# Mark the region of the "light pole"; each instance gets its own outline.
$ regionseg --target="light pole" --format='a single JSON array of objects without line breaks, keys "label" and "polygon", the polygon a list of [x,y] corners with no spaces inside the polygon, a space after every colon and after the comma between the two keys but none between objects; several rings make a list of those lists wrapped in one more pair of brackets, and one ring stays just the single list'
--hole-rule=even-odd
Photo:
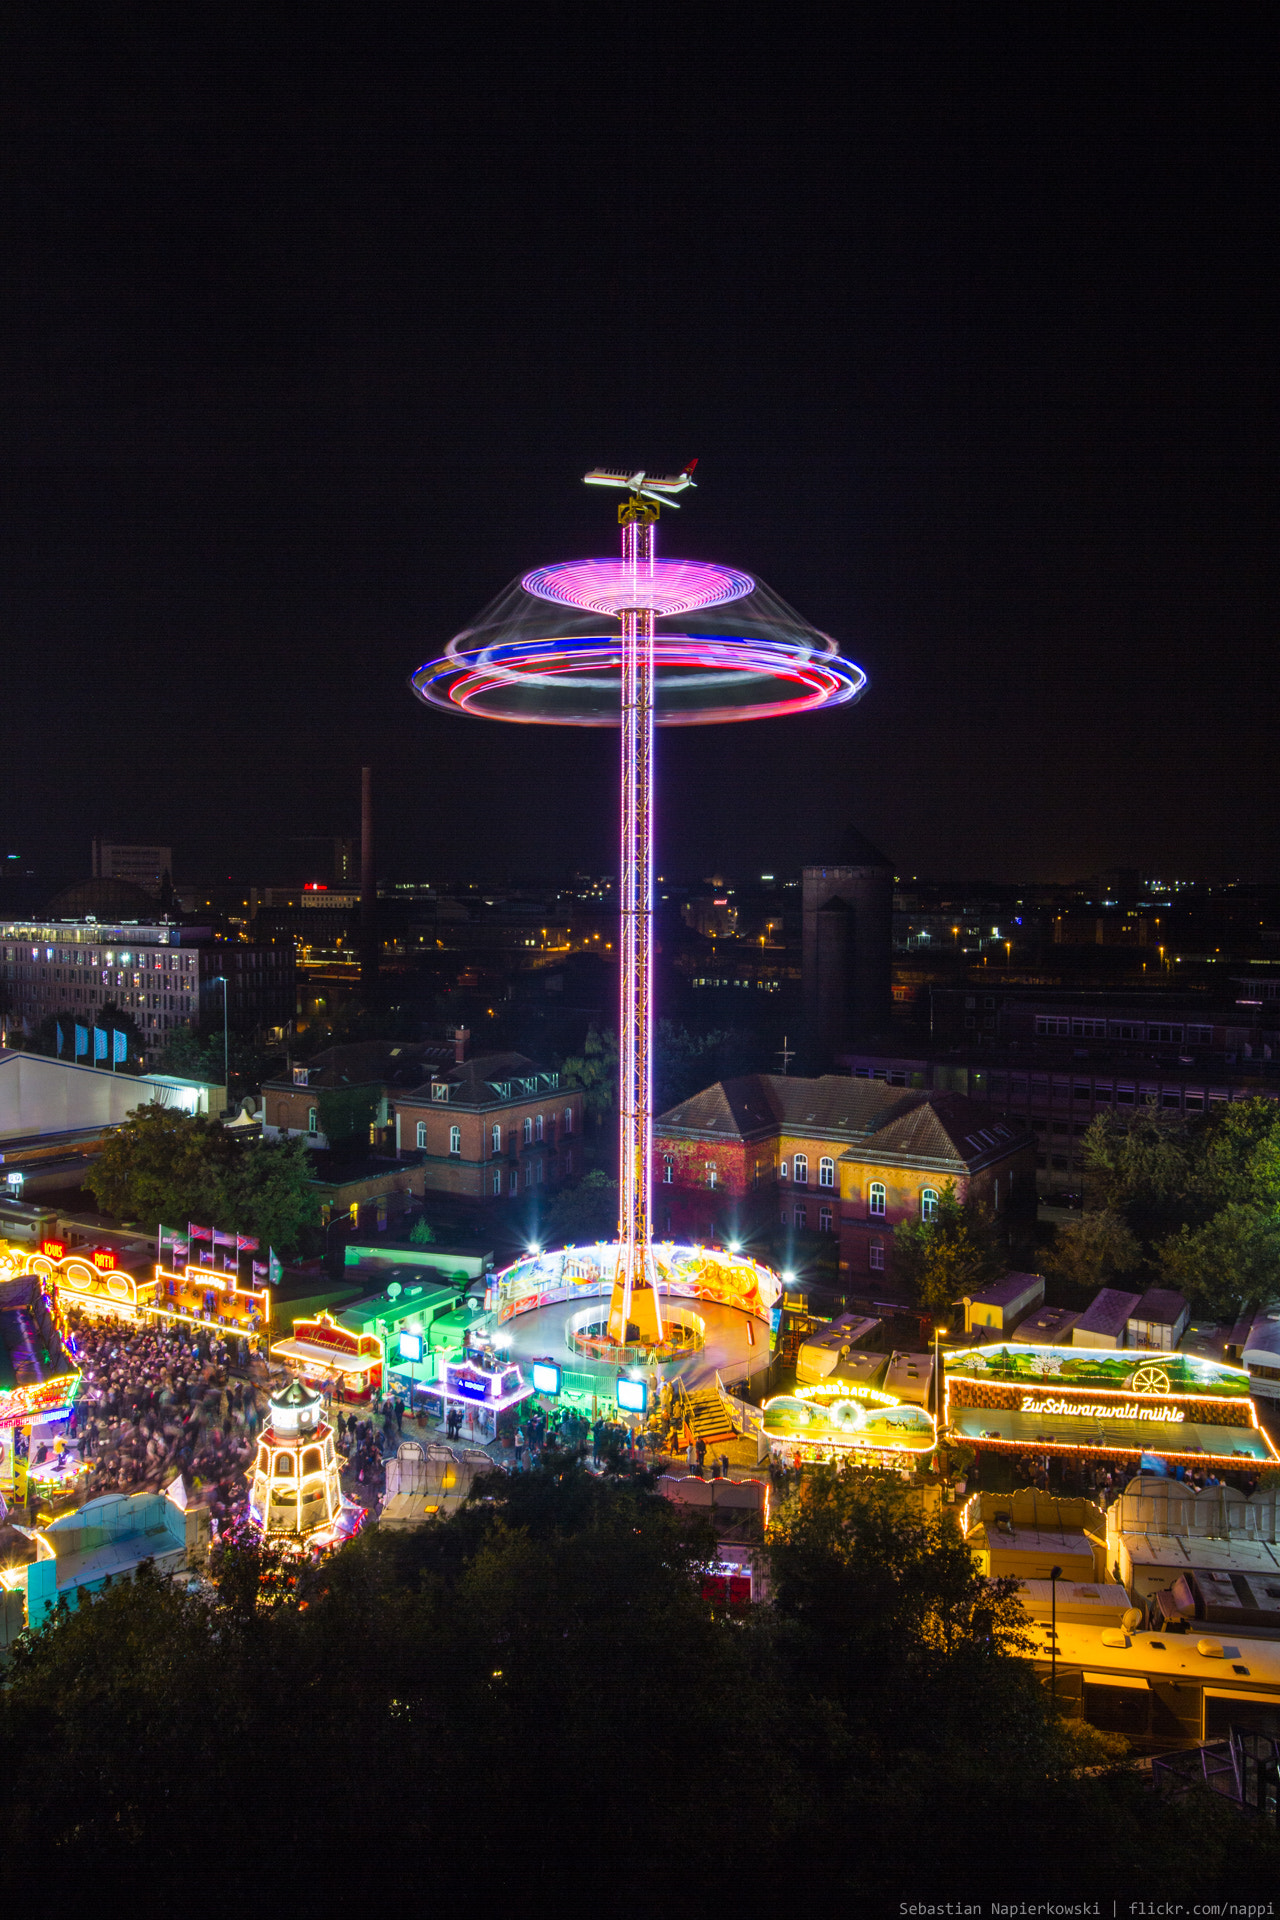
[{"label": "light pole", "polygon": [[229,1103],[229,1041],[228,1018],[228,981],[226,976],[212,976],[223,985],[224,1041],[224,1113]]},{"label": "light pole", "polygon": [[934,1334],[934,1366],[933,1370],[934,1410],[939,1434],[940,1434],[943,1414],[943,1400],[940,1353],[940,1340],[948,1333],[946,1328],[935,1323]]},{"label": "light pole", "polygon": [[1056,1663],[1057,1647],[1056,1624],[1056,1583],[1062,1575],[1062,1568],[1055,1564],[1050,1570],[1049,1576],[1051,1588],[1051,1702],[1056,1716]]}]

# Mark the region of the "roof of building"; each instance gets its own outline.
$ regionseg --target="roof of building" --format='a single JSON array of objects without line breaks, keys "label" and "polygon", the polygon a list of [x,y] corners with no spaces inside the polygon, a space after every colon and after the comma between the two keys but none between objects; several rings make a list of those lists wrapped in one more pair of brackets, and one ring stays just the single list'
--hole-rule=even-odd
[{"label": "roof of building", "polygon": [[1144,1293],[1129,1318],[1139,1321],[1150,1321],[1173,1326],[1189,1312],[1189,1304],[1181,1293],[1173,1289],[1151,1287]]},{"label": "roof of building", "polygon": [[1022,1272],[1011,1272],[998,1281],[971,1294],[960,1296],[968,1304],[979,1304],[995,1306],[1011,1306],[1025,1298],[1027,1294],[1043,1288],[1043,1277],[1037,1274]]},{"label": "roof of building", "polygon": [[52,920],[80,918],[90,914],[101,920],[109,920],[122,916],[154,920],[157,916],[158,897],[135,883],[119,878],[92,878],[76,882],[59,892],[44,909],[44,916]]},{"label": "roof of building", "polygon": [[834,1136],[850,1143],[843,1157],[859,1161],[869,1158],[913,1164],[923,1161],[962,1171],[1028,1144],[1030,1136],[1024,1126],[963,1095],[889,1087],[885,1082],[832,1074],[815,1077],[755,1074],[715,1083],[659,1116],[658,1129],[757,1139],[783,1131]]},{"label": "roof of building", "polygon": [[1064,1343],[1080,1316],[1078,1312],[1064,1308],[1047,1306],[1034,1309],[1011,1334],[1014,1340],[1023,1344],[1035,1344],[1052,1345]]},{"label": "roof of building", "polygon": [[489,1106],[513,1099],[531,1098],[540,1093],[556,1091],[558,1076],[520,1052],[501,1052],[479,1055],[460,1063],[451,1061],[407,1097],[429,1102],[433,1099],[432,1088],[443,1082],[448,1084],[448,1104],[464,1106]]},{"label": "roof of building", "polygon": [[1280,1310],[1271,1307],[1255,1318],[1242,1348],[1241,1361],[1247,1366],[1251,1360],[1255,1365],[1269,1366],[1280,1363]]},{"label": "roof of building", "polygon": [[1083,1331],[1100,1334],[1120,1335],[1141,1296],[1113,1288],[1102,1288],[1076,1323],[1073,1333]]},{"label": "roof of building", "polygon": [[[418,1086],[431,1067],[452,1067],[455,1057],[454,1043],[373,1040],[339,1044],[324,1050],[305,1063],[307,1090],[378,1084],[409,1088]],[[275,1089],[291,1088],[295,1083],[289,1073],[263,1083]]]}]

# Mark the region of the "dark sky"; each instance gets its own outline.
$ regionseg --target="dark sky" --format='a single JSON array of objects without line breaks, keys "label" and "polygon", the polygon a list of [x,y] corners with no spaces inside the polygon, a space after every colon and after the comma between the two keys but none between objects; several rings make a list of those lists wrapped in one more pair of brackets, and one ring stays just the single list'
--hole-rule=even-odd
[{"label": "dark sky", "polygon": [[578,483],[595,462],[666,470],[698,454],[700,493],[660,529],[664,550],[745,564],[843,644],[872,679],[861,705],[819,717],[662,736],[661,866],[679,872],[783,870],[827,856],[852,818],[909,873],[1066,878],[1112,864],[1274,878],[1280,868],[1276,671],[1276,11],[1265,7],[533,7],[58,6],[11,13],[3,57],[0,607],[5,646],[5,835],[53,876],[87,872],[89,835],[172,840],[179,879],[264,873],[278,840],[352,826],[362,758],[377,764],[384,872],[505,876],[612,867],[617,735],[470,724],[421,709],[405,678],[520,569],[615,546],[611,502]]}]

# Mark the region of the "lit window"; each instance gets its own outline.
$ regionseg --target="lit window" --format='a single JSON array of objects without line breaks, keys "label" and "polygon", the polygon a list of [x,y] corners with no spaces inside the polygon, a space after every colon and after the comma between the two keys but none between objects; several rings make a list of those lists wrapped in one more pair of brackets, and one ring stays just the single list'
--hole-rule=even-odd
[{"label": "lit window", "polygon": [[418,1121],[416,1128],[416,1144],[419,1149],[425,1149],[427,1145],[427,1127],[425,1121]]},{"label": "lit window", "polygon": [[461,1151],[461,1127],[456,1125],[450,1128],[450,1143],[449,1150],[451,1155],[459,1155]]},{"label": "lit window", "polygon": [[932,1188],[924,1188],[921,1194],[921,1216],[924,1221],[932,1221],[937,1218],[939,1196],[937,1190]]},{"label": "lit window", "polygon": [[318,1110],[313,1106],[308,1108],[308,1117],[307,1124],[308,1132],[313,1133],[317,1132]]},{"label": "lit window", "polygon": [[535,1137],[537,1141],[542,1142],[544,1135],[544,1119],[542,1114],[537,1114],[535,1122]]},{"label": "lit window", "polygon": [[884,1271],[884,1242],[879,1239],[874,1239],[870,1242],[869,1251],[869,1270],[874,1271]]},{"label": "lit window", "polygon": [[779,1169],[779,1180],[785,1182],[788,1178],[788,1163],[785,1159],[780,1162]]},{"label": "lit window", "polygon": [[663,1183],[672,1185],[674,1176],[674,1163],[672,1155],[665,1155],[663,1161]]},{"label": "lit window", "polygon": [[494,1154],[500,1153],[502,1142],[501,1124],[494,1123],[491,1130],[491,1140],[492,1150]]},{"label": "lit window", "polygon": [[573,1131],[573,1109],[569,1108],[564,1111],[563,1122],[563,1129],[566,1134],[571,1134]]},{"label": "lit window", "polygon": [[717,1183],[717,1172],[716,1163],[709,1162],[705,1164],[706,1184],[713,1189]]},{"label": "lit window", "polygon": [[806,1154],[796,1153],[793,1161],[794,1171],[794,1180],[796,1184],[808,1184],[808,1159]]},{"label": "lit window", "polygon": [[826,1188],[833,1188],[835,1167],[833,1158],[825,1156],[820,1159],[819,1166],[819,1186]]},{"label": "lit window", "polygon": [[868,1212],[872,1217],[886,1217],[886,1189],[883,1183],[874,1182],[870,1184]]},{"label": "lit window", "polygon": [[532,1121],[530,1117],[526,1116],[523,1123],[523,1137],[525,1144],[530,1144],[532,1140]]}]

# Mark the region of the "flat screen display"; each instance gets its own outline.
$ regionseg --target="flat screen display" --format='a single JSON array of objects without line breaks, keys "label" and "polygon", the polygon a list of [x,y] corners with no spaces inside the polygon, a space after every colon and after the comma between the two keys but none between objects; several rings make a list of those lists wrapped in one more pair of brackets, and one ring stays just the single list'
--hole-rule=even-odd
[{"label": "flat screen display", "polygon": [[621,1410],[642,1413],[647,1412],[648,1387],[646,1382],[623,1379],[619,1379],[616,1384],[616,1403]]}]

